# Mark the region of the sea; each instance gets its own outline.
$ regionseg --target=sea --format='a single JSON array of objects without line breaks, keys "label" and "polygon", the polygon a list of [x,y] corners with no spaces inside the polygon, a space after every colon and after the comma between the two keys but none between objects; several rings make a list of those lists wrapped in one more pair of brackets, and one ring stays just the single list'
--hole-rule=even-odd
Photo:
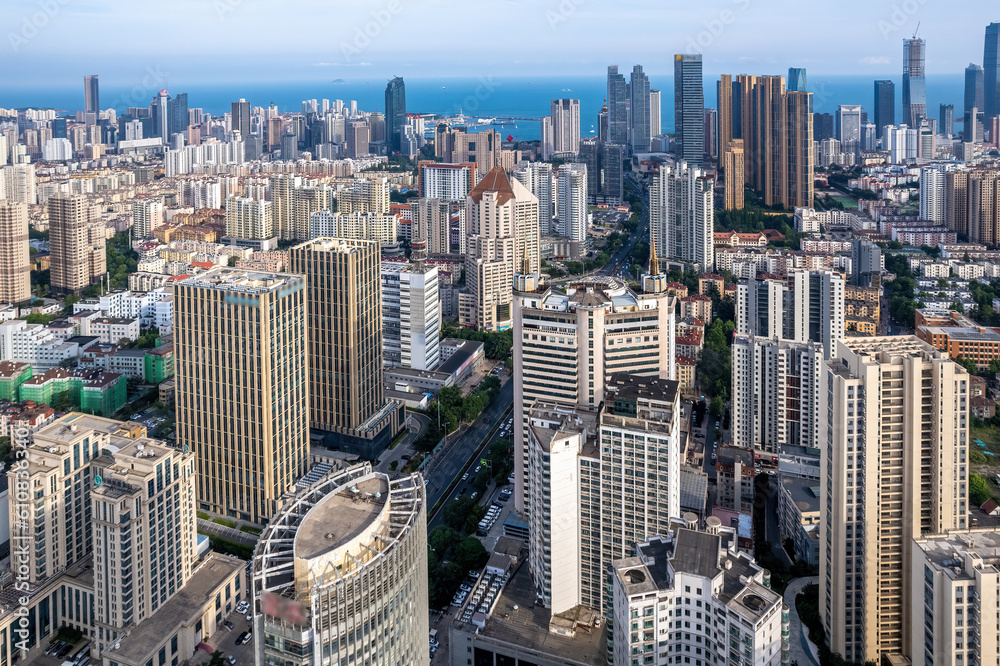
[{"label": "sea", "polygon": [[[539,117],[548,115],[551,99],[572,98],[580,100],[582,137],[596,134],[597,117],[606,96],[606,77],[596,76],[444,78],[406,78],[406,107],[408,112],[456,115],[479,118],[511,118],[511,122],[501,125],[484,125],[516,140],[537,140],[540,134]],[[243,97],[256,106],[277,105],[279,112],[298,112],[304,99],[355,100],[361,110],[384,110],[385,79],[359,80],[328,80],[264,83],[233,83],[222,81],[209,85],[202,83],[188,86],[172,80],[169,93],[187,92],[189,108],[200,108],[214,116],[229,112],[233,101]],[[808,90],[814,93],[814,112],[834,113],[839,104],[860,104],[873,116],[873,83],[877,78],[896,81],[896,112],[898,121],[901,115],[901,77],[817,76],[808,80]],[[71,112],[83,107],[82,84],[78,87],[52,86],[3,86],[0,90],[0,108],[52,108]],[[940,104],[954,104],[956,121],[963,114],[964,78],[960,75],[927,75],[927,107],[929,117],[938,118]],[[146,106],[158,89],[120,86],[101,80],[101,108],[113,107],[121,113],[128,106]],[[650,76],[650,88],[661,90],[662,133],[673,132],[673,78]],[[717,99],[716,80],[705,78],[705,107],[714,108]]]}]

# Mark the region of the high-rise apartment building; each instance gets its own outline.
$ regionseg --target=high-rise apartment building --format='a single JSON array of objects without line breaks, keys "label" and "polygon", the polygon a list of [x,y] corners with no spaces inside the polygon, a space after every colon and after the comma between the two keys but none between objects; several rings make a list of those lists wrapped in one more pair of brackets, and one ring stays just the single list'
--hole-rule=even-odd
[{"label": "high-rise apartment building", "polygon": [[164,223],[164,208],[162,199],[158,197],[144,196],[137,198],[132,204],[133,222],[133,233],[136,238],[140,239],[152,237],[153,231]]},{"label": "high-rise apartment building", "polygon": [[587,166],[588,182],[588,196],[591,203],[619,204],[622,200],[623,172],[623,161],[625,153],[625,147],[621,145],[606,143],[594,138],[581,139],[580,160]]},{"label": "high-rise apartment building", "polygon": [[641,65],[635,65],[631,74],[628,90],[629,94],[629,106],[628,110],[630,146],[632,154],[650,151],[650,131],[649,118],[650,110],[649,79],[645,74]]},{"label": "high-rise apartment building", "polygon": [[554,402],[573,408],[596,409],[604,399],[607,379],[616,372],[666,379],[674,379],[674,327],[676,300],[664,292],[632,292],[623,281],[613,278],[591,278],[578,283],[549,287],[543,292],[516,292],[514,318],[514,394],[515,414],[520,414],[520,424],[514,427],[515,473],[516,480],[515,507],[523,512],[527,477],[527,431],[528,413],[535,400]]},{"label": "high-rise apartment building", "polygon": [[469,250],[465,260],[465,270],[467,289],[460,294],[460,323],[484,330],[502,330],[511,327],[514,275],[526,262],[530,274],[540,273],[540,244],[538,199],[517,180],[510,180],[501,168],[493,168],[467,196],[465,217],[468,233]]},{"label": "high-rise apartment building", "polygon": [[580,136],[580,104],[578,99],[559,99],[551,101],[551,109],[550,114],[553,136],[553,152],[558,153],[571,153],[575,155],[579,152]]},{"label": "high-rise apartment building", "polygon": [[[965,210],[967,217],[966,226],[970,241],[992,245],[1000,243],[1000,186],[1000,171],[993,169],[976,169],[968,172]],[[961,179],[956,175],[956,185],[961,186]],[[961,196],[959,191],[956,195]]]},{"label": "high-rise apartment building", "polygon": [[13,164],[3,167],[0,171],[3,181],[2,189],[5,195],[5,200],[32,205],[37,204],[35,165],[28,163],[17,163],[16,158]]},{"label": "high-rise apartment building", "polygon": [[306,278],[296,275],[218,267],[206,273],[176,283],[173,302],[178,442],[196,452],[198,464],[199,502],[202,510],[259,524],[264,523],[276,513],[282,497],[306,471],[309,458],[309,356],[307,352]]},{"label": "high-rise apartment building", "polygon": [[811,271],[796,269],[784,277],[751,278],[738,284],[736,299],[736,334],[798,342],[814,341],[821,346],[825,358],[831,358],[836,351],[836,342],[844,337],[845,329],[845,281],[841,273],[819,270]]},{"label": "high-rise apartment building", "polygon": [[51,277],[51,290],[57,294],[78,294],[92,284],[101,280],[106,273],[105,236],[104,227],[99,214],[93,210],[87,198],[81,195],[58,194],[50,197],[47,203],[50,235]]},{"label": "high-rise apartment building", "polygon": [[702,73],[702,54],[676,54],[674,62],[674,123],[675,139],[679,144],[676,155],[693,165],[703,164],[705,153],[705,122],[704,93]]},{"label": "high-rise apartment building", "polygon": [[744,208],[745,184],[745,156],[742,139],[734,139],[726,146],[723,157],[724,210],[739,210]]},{"label": "high-rise apartment building", "polygon": [[30,267],[30,260],[28,242],[29,229],[27,204],[8,201],[0,199],[0,303],[17,304],[31,300]]},{"label": "high-rise apartment building", "polygon": [[788,70],[788,91],[807,92],[807,72],[806,68],[802,68],[790,67]]},{"label": "high-rise apartment building", "polygon": [[477,171],[475,163],[452,164],[429,161],[420,161],[418,165],[418,193],[422,198],[464,202],[467,195],[474,187],[477,181]]},{"label": "high-rise apartment building", "polygon": [[414,243],[415,251],[420,243],[424,242],[424,254],[429,255],[451,254],[451,243],[450,232],[452,205],[450,201],[442,199],[420,197],[411,205]]},{"label": "high-rise apartment building", "polygon": [[650,217],[650,229],[660,256],[679,259],[697,264],[701,271],[711,270],[714,265],[714,179],[701,169],[682,161],[676,164],[661,166],[659,173],[653,177],[649,195]]},{"label": "high-rise apartment building", "polygon": [[435,136],[435,156],[441,158],[446,163],[474,163],[480,173],[484,173],[499,165],[502,151],[502,140],[498,131],[488,130],[472,133],[467,132],[465,127],[450,128],[444,123],[437,125]]},{"label": "high-rise apartment building", "polygon": [[944,203],[945,223],[949,230],[968,235],[969,214],[968,209],[968,194],[969,172],[961,170],[953,170],[945,173]]},{"label": "high-rise apartment building", "polygon": [[815,342],[790,342],[772,338],[761,338],[750,335],[737,335],[732,342],[732,445],[741,448],[751,448],[778,454],[786,444],[820,449],[819,436],[820,425],[819,384],[824,356],[821,346]]},{"label": "high-rise apartment building", "polygon": [[401,424],[401,405],[384,399],[383,379],[380,271],[380,246],[378,242],[338,238],[318,238],[289,249],[289,270],[306,276],[308,283],[307,313],[308,319],[310,421],[312,428],[324,437],[327,444],[373,459],[388,445]]},{"label": "high-rise apartment building", "polygon": [[[539,203],[539,224],[540,234],[551,234],[557,208],[557,186],[551,163],[543,162],[529,162],[520,167],[512,175],[517,180],[537,198]],[[590,182],[590,165],[587,163],[588,191]],[[581,150],[581,158],[589,154],[589,145],[586,150]]]},{"label": "high-rise apartment building", "polygon": [[[987,122],[1000,115],[1000,23],[993,22],[986,26],[983,63],[984,77],[984,104],[982,108]],[[993,139],[995,144],[997,139]]]},{"label": "high-rise apartment building", "polygon": [[225,233],[228,238],[250,240],[266,240],[274,237],[274,230],[272,208],[272,202],[242,197],[231,196],[227,199],[226,206]]},{"label": "high-rise apartment building", "polygon": [[557,217],[556,230],[559,235],[571,241],[571,255],[575,258],[585,254],[589,227],[588,196],[588,180],[587,165],[579,163],[561,164],[555,176],[557,198]]},{"label": "high-rise apartment building", "polygon": [[903,46],[903,72],[902,95],[903,119],[911,127],[919,127],[922,119],[927,117],[925,70],[925,55],[926,41],[920,38],[904,39]]},{"label": "high-rise apartment building", "polygon": [[99,75],[86,75],[84,78],[84,112],[88,118],[89,114],[93,114],[95,124],[100,111],[99,84]]},{"label": "high-rise apartment building", "polygon": [[718,138],[719,132],[718,128],[719,122],[717,109],[709,108],[704,109],[704,150],[706,158],[711,158],[711,160],[718,160],[720,153],[720,147],[718,143]]},{"label": "high-rise apartment building", "polygon": [[661,92],[657,89],[650,89],[650,127],[651,137],[659,136],[663,134],[662,125],[662,109]]},{"label": "high-rise apartment building", "polygon": [[428,659],[428,605],[426,499],[422,477],[415,474],[395,479],[373,471],[370,464],[366,463],[327,475],[296,495],[274,518],[260,537],[254,558],[253,597],[260,601],[253,628],[256,663],[276,663],[306,666],[321,663],[351,663],[379,666],[426,663]]},{"label": "high-rise apartment building", "polygon": [[607,139],[609,143],[625,146],[629,145],[629,96],[628,85],[623,74],[618,73],[618,67],[614,65],[608,67],[606,104],[607,108]]},{"label": "high-rise apartment building", "polygon": [[919,185],[920,196],[919,207],[919,216],[921,220],[933,221],[938,224],[943,224],[945,220],[944,208],[945,190],[945,172],[941,169],[930,167],[925,167],[920,170]]},{"label": "high-rise apartment building", "polygon": [[393,77],[386,86],[385,95],[385,135],[388,148],[390,153],[401,151],[403,130],[406,124],[405,84],[402,77]]},{"label": "high-rise apartment building", "polygon": [[879,136],[881,137],[886,126],[895,125],[895,86],[893,81],[889,80],[876,80],[874,83],[874,122]]},{"label": "high-rise apartment building", "polygon": [[381,266],[382,325],[383,363],[388,366],[400,366],[417,370],[434,370],[440,362],[440,341],[441,319],[438,283],[438,267],[420,262],[385,261]]},{"label": "high-rise apartment building", "polygon": [[370,130],[368,124],[362,121],[355,121],[347,124],[346,131],[346,156],[352,158],[362,157],[370,154]]},{"label": "high-rise apartment building", "polygon": [[963,368],[913,335],[869,338],[846,338],[838,343],[836,358],[827,362],[820,381],[821,443],[820,609],[831,650],[851,662],[881,661],[884,655],[905,654],[920,621],[910,622],[910,611],[925,599],[922,591],[915,594],[910,582],[925,577],[914,569],[914,538],[967,527],[969,376]]}]

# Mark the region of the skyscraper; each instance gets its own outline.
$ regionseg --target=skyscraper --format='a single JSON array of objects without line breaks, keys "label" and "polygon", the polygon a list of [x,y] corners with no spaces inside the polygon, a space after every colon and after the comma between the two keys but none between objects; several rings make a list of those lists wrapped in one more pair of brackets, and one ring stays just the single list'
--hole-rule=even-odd
[{"label": "skyscraper", "polygon": [[839,105],[835,115],[836,137],[841,143],[843,152],[857,152],[860,145],[862,108],[860,105]]},{"label": "skyscraper", "polygon": [[95,114],[94,121],[95,123],[100,110],[99,87],[99,75],[88,75],[84,77],[84,108],[85,114]]},{"label": "skyscraper", "polygon": [[986,27],[983,64],[984,76],[984,98],[985,102],[983,108],[986,120],[990,120],[995,117],[1000,116],[1000,23],[994,22]]},{"label": "skyscraper", "polygon": [[650,112],[649,79],[644,73],[641,65],[634,65],[629,84],[629,107],[630,145],[633,153],[649,152],[650,147],[650,133],[649,116]]},{"label": "skyscraper", "polygon": [[745,157],[742,139],[733,139],[729,143],[723,154],[722,166],[724,190],[724,210],[739,210],[744,208],[745,182]]},{"label": "skyscraper", "polygon": [[303,276],[229,268],[218,268],[175,284],[173,304],[178,442],[196,453],[198,464],[199,502],[202,510],[259,524],[266,523],[278,510],[281,498],[305,472],[309,463],[309,359],[306,347],[306,280]]},{"label": "skyscraper", "polygon": [[663,134],[662,127],[662,117],[661,94],[659,89],[650,89],[650,127],[651,137],[659,136]]},{"label": "skyscraper", "polygon": [[31,296],[29,249],[28,246],[28,204],[0,199],[0,303],[17,304],[29,300]]},{"label": "skyscraper", "polygon": [[702,272],[713,269],[714,263],[714,210],[713,199],[714,179],[700,168],[680,160],[676,165],[663,165],[653,178],[649,189],[650,231],[660,257],[680,259],[697,264]]},{"label": "skyscraper", "polygon": [[984,111],[985,99],[985,76],[984,69],[980,66],[974,63],[970,63],[965,70],[964,107],[964,113],[967,114],[974,108],[982,112]]},{"label": "skyscraper", "polygon": [[933,221],[938,224],[943,224],[945,220],[944,210],[945,178],[945,172],[939,168],[925,167],[920,170],[919,187],[920,194],[919,209],[919,216],[921,220]]},{"label": "skyscraper", "polygon": [[588,176],[587,165],[580,163],[568,163],[560,166],[555,176],[557,199],[557,233],[570,240],[572,257],[577,258],[586,253],[586,241],[588,237],[589,225],[588,200]]},{"label": "skyscraper", "polygon": [[950,104],[940,104],[939,111],[938,133],[945,136],[952,136],[954,133],[954,105]]},{"label": "skyscraper", "polygon": [[550,113],[553,137],[553,151],[557,153],[571,153],[575,155],[579,152],[580,134],[580,104],[578,99],[559,99],[551,101],[551,109]]},{"label": "skyscraper", "polygon": [[231,103],[231,125],[232,131],[238,132],[245,138],[249,136],[251,131],[250,127],[251,107],[249,102],[243,98],[238,99],[240,100]]},{"label": "skyscraper", "polygon": [[394,152],[400,152],[403,129],[406,124],[405,84],[401,77],[395,77],[387,84],[385,92],[385,128],[386,140],[390,154]]},{"label": "skyscraper", "polygon": [[189,124],[188,93],[178,93],[173,98],[168,100],[167,107],[167,133],[168,139],[176,134],[186,135]]},{"label": "skyscraper", "polygon": [[788,70],[788,90],[790,91],[807,92],[807,81],[806,68],[802,68],[790,67]]},{"label": "skyscraper", "polygon": [[153,99],[151,106],[152,114],[154,136],[160,138],[163,144],[169,144],[169,110],[168,105],[170,98],[167,89],[161,89]]},{"label": "skyscraper", "polygon": [[701,54],[676,54],[674,62],[674,75],[675,137],[679,144],[677,153],[680,158],[693,165],[700,165],[704,160],[705,152],[705,117]]},{"label": "skyscraper", "polygon": [[291,248],[289,252],[289,270],[306,276],[308,283],[308,303],[309,385],[312,427],[328,444],[373,460],[389,444],[400,424],[401,405],[384,399],[383,379],[380,271],[380,244],[374,241],[339,238],[318,238]]},{"label": "skyscraper", "polygon": [[247,663],[278,663],[305,666],[322,663],[361,663],[372,666],[428,663],[428,603],[426,501],[424,485],[419,473],[395,478],[373,471],[368,462],[320,478],[288,503],[262,533],[255,553],[253,597],[261,603],[253,627],[255,654]]},{"label": "skyscraper", "polygon": [[613,65],[608,67],[607,84],[607,134],[609,142],[625,146],[629,145],[629,101],[627,84],[623,75],[618,72],[618,67]]},{"label": "skyscraper", "polygon": [[440,332],[441,324],[437,266],[422,262],[386,261],[381,266],[382,325],[383,329],[383,360],[386,366],[400,366],[417,370],[435,370],[440,362]]},{"label": "skyscraper", "polygon": [[[552,164],[544,162],[531,162],[524,165],[513,173],[514,177],[538,199],[539,205],[539,226],[541,234],[546,235],[551,233],[557,207],[557,198],[558,194]],[[587,164],[588,190],[591,177],[590,164]],[[581,157],[590,154],[588,150],[581,149]],[[589,139],[581,142],[581,148],[586,143],[594,140]],[[597,167],[599,176],[599,162]]]},{"label": "skyscraper", "polygon": [[903,119],[909,127],[916,128],[920,126],[920,119],[927,117],[925,71],[925,55],[926,41],[920,38],[904,39],[903,60],[903,82],[902,95]]},{"label": "skyscraper", "polygon": [[85,288],[102,279],[106,272],[105,238],[104,227],[99,214],[94,214],[86,197],[81,195],[58,194],[49,198],[47,204],[50,232],[51,290],[57,294],[79,294]]},{"label": "skyscraper", "polygon": [[913,629],[910,612],[924,599],[924,572],[912,570],[911,548],[917,537],[967,528],[967,471],[969,376],[962,367],[914,336],[844,338],[837,346],[836,358],[827,362],[820,380],[821,429],[820,440],[825,449],[821,460],[819,566],[820,608],[831,651],[841,654],[847,662],[880,661],[886,654],[907,654]]}]

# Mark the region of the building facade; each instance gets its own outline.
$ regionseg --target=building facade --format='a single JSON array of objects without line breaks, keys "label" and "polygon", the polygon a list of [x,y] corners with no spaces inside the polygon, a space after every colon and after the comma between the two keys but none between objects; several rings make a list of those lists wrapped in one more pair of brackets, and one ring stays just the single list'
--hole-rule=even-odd
[{"label": "building facade", "polygon": [[31,299],[30,268],[28,241],[28,204],[0,200],[0,302],[15,304]]}]

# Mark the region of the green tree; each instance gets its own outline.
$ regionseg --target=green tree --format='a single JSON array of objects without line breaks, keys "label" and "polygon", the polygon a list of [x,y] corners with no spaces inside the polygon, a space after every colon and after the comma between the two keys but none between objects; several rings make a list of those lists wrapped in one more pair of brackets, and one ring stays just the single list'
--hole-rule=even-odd
[{"label": "green tree", "polygon": [[969,450],[969,463],[977,465],[983,465],[987,464],[987,456],[981,452],[977,450]]},{"label": "green tree", "polygon": [[969,494],[970,502],[976,506],[980,506],[993,497],[986,478],[977,474],[971,474],[969,484]]},{"label": "green tree", "polygon": [[488,553],[480,540],[474,536],[470,536],[460,542],[455,551],[455,562],[465,571],[482,568],[488,559]]},{"label": "green tree", "polygon": [[476,475],[472,486],[479,492],[481,493],[486,490],[492,477],[488,466],[483,466]]},{"label": "green tree", "polygon": [[445,507],[442,516],[442,518],[445,524],[455,530],[465,530],[466,526],[466,522],[471,512],[473,503],[468,497],[463,496],[449,502]]},{"label": "green tree", "polygon": [[719,418],[722,416],[725,410],[725,404],[720,396],[715,395],[710,402],[709,409],[712,416]]}]

